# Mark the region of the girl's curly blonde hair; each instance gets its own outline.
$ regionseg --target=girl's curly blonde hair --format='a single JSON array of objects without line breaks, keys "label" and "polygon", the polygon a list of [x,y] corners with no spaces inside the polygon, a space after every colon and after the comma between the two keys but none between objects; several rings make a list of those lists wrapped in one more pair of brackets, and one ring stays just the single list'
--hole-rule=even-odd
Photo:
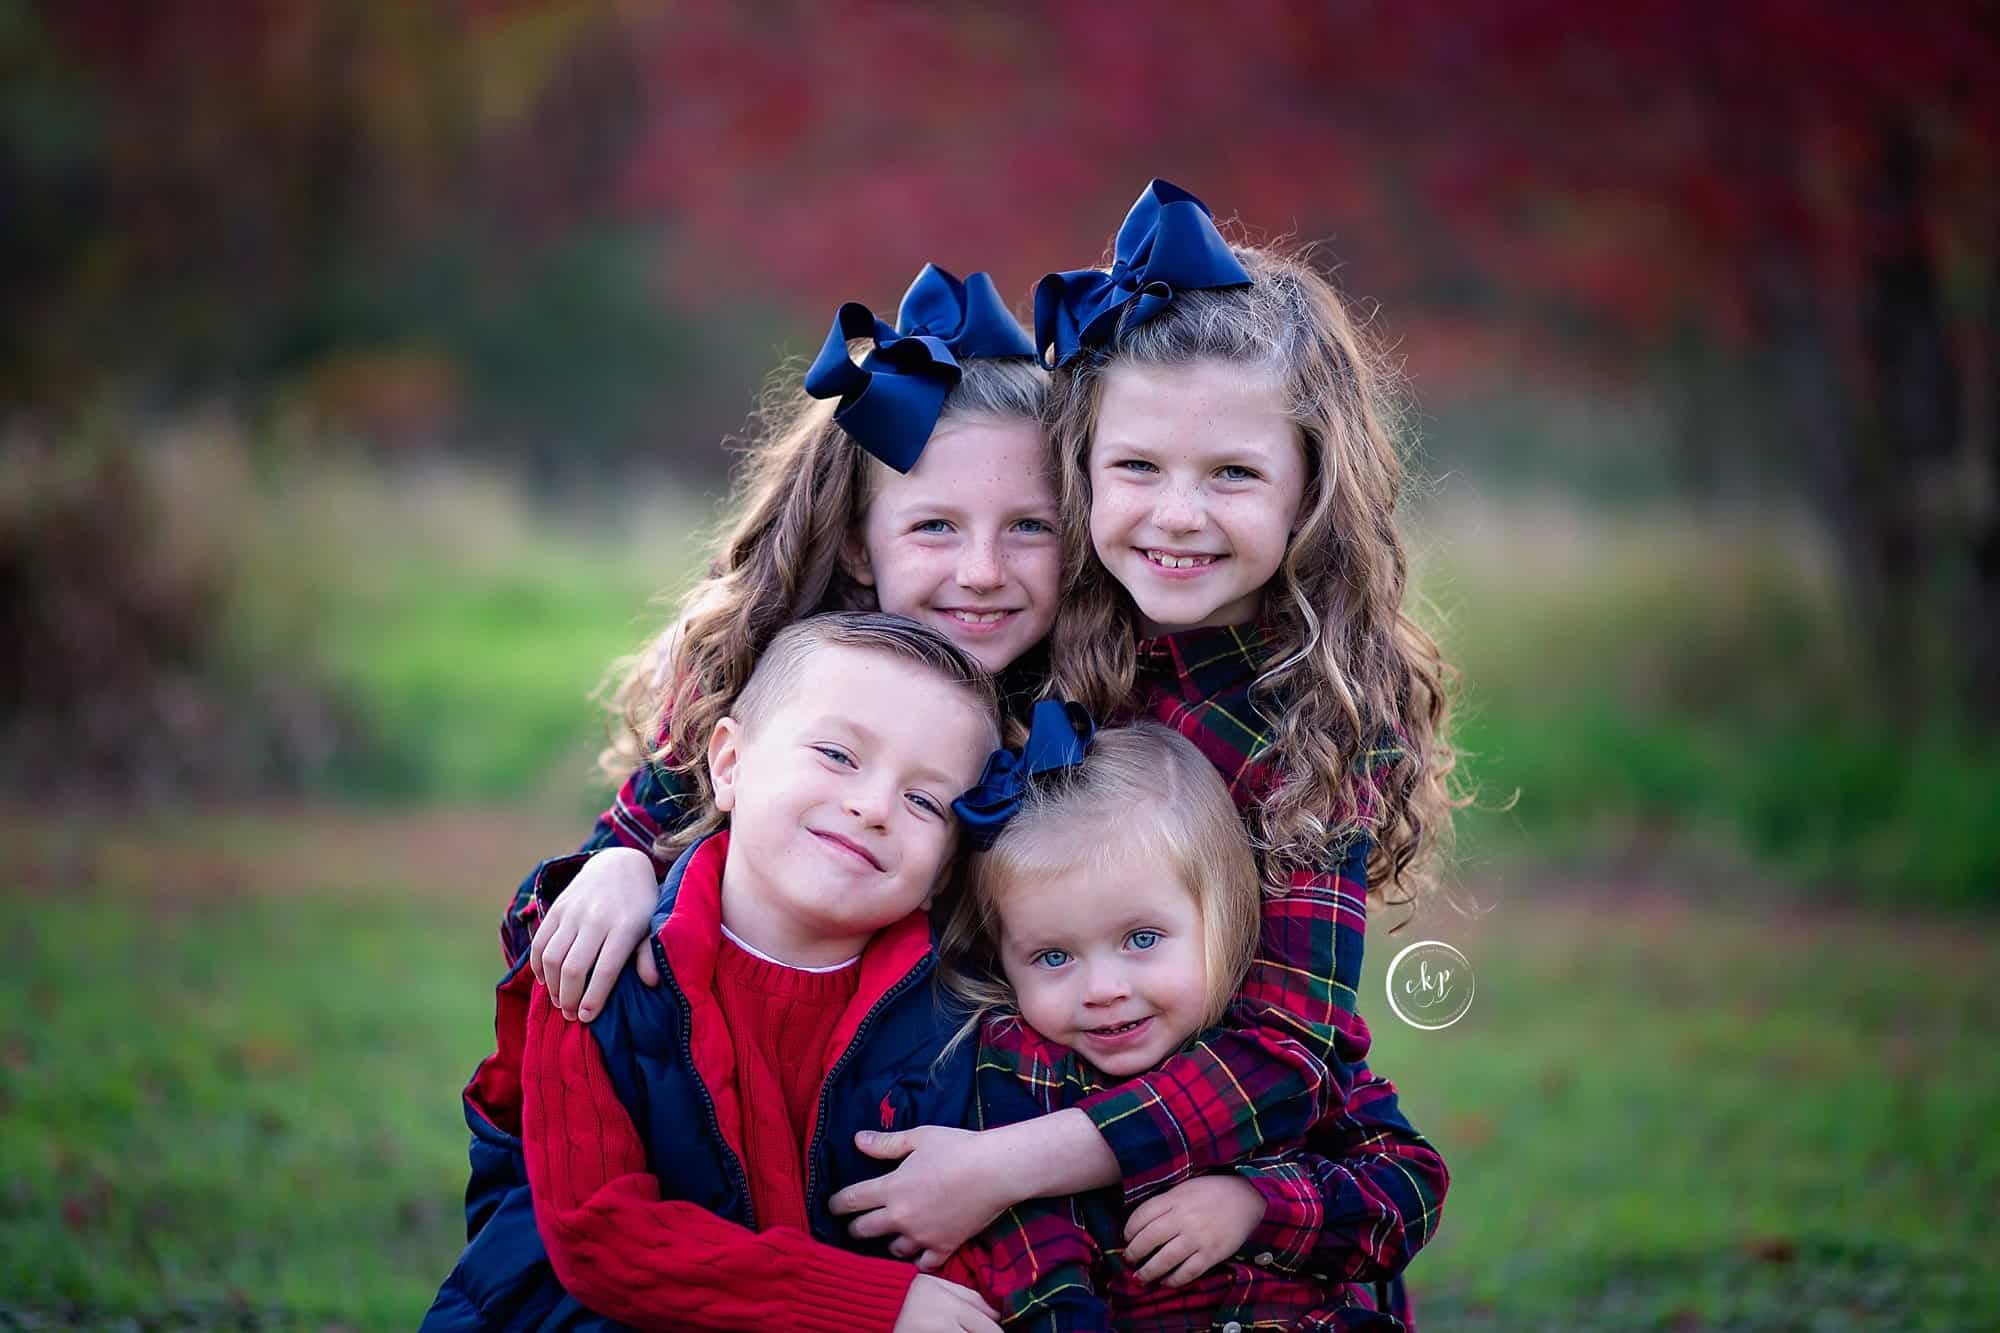
[{"label": "girl's curly blonde hair", "polygon": [[[671,855],[720,825],[705,764],[708,738],[716,721],[729,712],[761,654],[784,626],[820,611],[878,609],[874,591],[850,578],[842,562],[843,543],[860,528],[870,497],[870,458],[833,420],[835,403],[806,396],[794,369],[774,376],[755,420],[757,427],[736,476],[719,546],[703,578],[681,598],[675,620],[637,653],[613,664],[605,697],[613,738],[599,756],[599,767],[616,782],[642,762],[660,763],[692,778],[700,817],[664,834],[656,851]],[[970,358],[961,363],[962,377],[946,398],[934,433],[959,420],[1039,420],[1048,386],[1048,374],[1026,359]]]},{"label": "girl's curly blonde hair", "polygon": [[1106,371],[1124,363],[1171,367],[1213,358],[1275,375],[1306,454],[1308,478],[1298,523],[1278,572],[1265,587],[1260,617],[1275,639],[1251,693],[1270,735],[1260,759],[1276,768],[1278,784],[1249,816],[1252,842],[1262,858],[1267,891],[1281,892],[1292,870],[1322,863],[1330,846],[1358,829],[1373,835],[1369,892],[1381,902],[1407,906],[1428,888],[1450,839],[1452,811],[1467,802],[1450,789],[1456,756],[1447,734],[1454,674],[1431,636],[1406,613],[1407,561],[1395,521],[1406,478],[1393,430],[1396,419],[1389,376],[1333,286],[1302,257],[1254,246],[1231,247],[1253,282],[1246,288],[1178,292],[1163,311],[1055,372],[1046,419],[1057,462],[1065,539],[1065,592],[1052,637],[1052,692],[1106,718],[1127,706],[1135,681],[1134,607],[1091,551],[1089,453]]}]

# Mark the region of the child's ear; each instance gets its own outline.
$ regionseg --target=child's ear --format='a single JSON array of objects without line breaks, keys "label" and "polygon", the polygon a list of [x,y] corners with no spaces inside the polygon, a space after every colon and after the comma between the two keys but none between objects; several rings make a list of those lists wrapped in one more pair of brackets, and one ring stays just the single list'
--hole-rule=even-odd
[{"label": "child's ear", "polygon": [[714,802],[717,809],[725,813],[732,811],[736,801],[735,789],[742,734],[742,725],[731,717],[725,716],[716,722],[711,732],[708,750],[708,766]]},{"label": "child's ear", "polygon": [[840,563],[844,572],[858,585],[871,588],[875,586],[875,578],[865,544],[858,527],[850,528],[841,543]]}]

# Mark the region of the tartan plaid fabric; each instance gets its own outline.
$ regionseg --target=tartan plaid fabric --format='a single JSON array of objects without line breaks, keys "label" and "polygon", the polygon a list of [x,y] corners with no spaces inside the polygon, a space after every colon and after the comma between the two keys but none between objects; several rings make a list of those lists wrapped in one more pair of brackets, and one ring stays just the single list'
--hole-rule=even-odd
[{"label": "tartan plaid fabric", "polygon": [[[1183,1288],[1139,1283],[1124,1257],[1123,1227],[1129,1208],[1117,1187],[1065,1199],[1032,1200],[1008,1212],[963,1252],[980,1287],[1001,1310],[1010,1328],[1053,1329],[1055,1302],[1067,1299],[1073,1319],[1080,1287],[1107,1303],[1109,1325],[1135,1333],[1196,1328],[1281,1329],[1395,1329],[1397,1321],[1376,1311],[1369,1290],[1340,1280],[1366,1242],[1345,1230],[1336,1244],[1329,1228],[1335,1191],[1322,1183],[1349,1168],[1296,1143],[1266,1145],[1266,1152],[1235,1167],[1267,1196],[1281,1201],[1270,1217],[1238,1253]],[[1065,1048],[1049,1041],[1009,1013],[988,1020],[982,1031],[978,1071],[978,1124],[983,1129],[1075,1105],[1106,1086],[1105,1076]]]},{"label": "tartan plaid fabric", "polygon": [[[1328,1135],[1319,1170],[1321,1225],[1311,1248],[1330,1269],[1353,1281],[1392,1276],[1432,1237],[1449,1179],[1442,1160],[1399,1112],[1393,1086],[1370,1073],[1365,1062],[1371,1038],[1356,1006],[1365,938],[1368,837],[1357,832],[1332,849],[1323,865],[1294,872],[1282,897],[1266,899],[1259,947],[1237,1004],[1244,1027],[1212,1034],[1152,1072],[1086,1096],[1080,1103],[1118,1157],[1128,1206],[1195,1173],[1251,1160],[1267,1145]],[[1217,768],[1241,809],[1268,795],[1280,776],[1265,758],[1273,734],[1251,703],[1252,686],[1268,658],[1275,638],[1265,626],[1196,629],[1139,642],[1134,712],[1189,737]],[[1267,1218],[1272,1252],[1305,1262],[1312,1204],[1272,1183],[1270,1193],[1283,1197]],[[1408,1302],[1399,1280],[1393,1287],[1394,1304],[1407,1321]],[[1378,763],[1396,752],[1383,748],[1367,756]]]}]

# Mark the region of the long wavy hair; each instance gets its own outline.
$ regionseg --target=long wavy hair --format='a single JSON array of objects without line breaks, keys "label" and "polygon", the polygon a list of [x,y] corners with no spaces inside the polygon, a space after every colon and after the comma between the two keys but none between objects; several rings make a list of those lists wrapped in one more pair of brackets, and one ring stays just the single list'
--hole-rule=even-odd
[{"label": "long wavy hair", "polygon": [[[681,598],[671,623],[636,653],[613,663],[604,692],[612,736],[598,765],[615,782],[642,762],[656,762],[692,777],[701,818],[663,836],[658,851],[671,854],[716,827],[705,751],[715,722],[729,712],[759,658],[779,631],[796,620],[821,611],[878,609],[874,591],[849,578],[841,559],[843,542],[858,529],[871,498],[870,469],[879,466],[833,420],[834,403],[805,395],[796,368],[786,368],[768,384],[734,483],[716,552],[703,577]],[[961,420],[1040,420],[1048,385],[1048,373],[1024,359],[972,358],[962,363],[962,377],[945,400],[936,430]]]},{"label": "long wavy hair", "polygon": [[1277,377],[1309,467],[1298,524],[1278,572],[1264,589],[1260,618],[1275,636],[1251,693],[1270,738],[1260,758],[1278,772],[1277,784],[1248,815],[1252,843],[1262,859],[1267,892],[1280,893],[1292,869],[1320,863],[1331,846],[1358,830],[1371,834],[1370,897],[1407,906],[1430,886],[1450,844],[1452,811],[1468,802],[1451,790],[1456,756],[1447,732],[1455,676],[1433,639],[1405,610],[1408,568],[1396,520],[1405,485],[1392,377],[1335,289],[1303,256],[1247,245],[1231,248],[1254,280],[1249,288],[1178,292],[1164,311],[1055,373],[1046,421],[1057,461],[1065,546],[1065,592],[1052,637],[1052,692],[1108,717],[1128,705],[1135,681],[1135,608],[1091,551],[1089,455],[1106,371],[1123,363],[1170,367],[1213,358]]}]

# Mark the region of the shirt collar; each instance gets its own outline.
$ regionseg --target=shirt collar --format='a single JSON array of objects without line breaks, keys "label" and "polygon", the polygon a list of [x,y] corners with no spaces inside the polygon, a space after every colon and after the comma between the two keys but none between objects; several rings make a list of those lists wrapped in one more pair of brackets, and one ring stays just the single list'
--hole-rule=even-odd
[{"label": "shirt collar", "polygon": [[1135,647],[1139,675],[1174,681],[1180,695],[1193,701],[1212,698],[1227,691],[1246,686],[1267,666],[1270,648],[1276,641],[1276,631],[1267,623],[1259,621],[1244,625],[1192,629],[1139,639]]}]

